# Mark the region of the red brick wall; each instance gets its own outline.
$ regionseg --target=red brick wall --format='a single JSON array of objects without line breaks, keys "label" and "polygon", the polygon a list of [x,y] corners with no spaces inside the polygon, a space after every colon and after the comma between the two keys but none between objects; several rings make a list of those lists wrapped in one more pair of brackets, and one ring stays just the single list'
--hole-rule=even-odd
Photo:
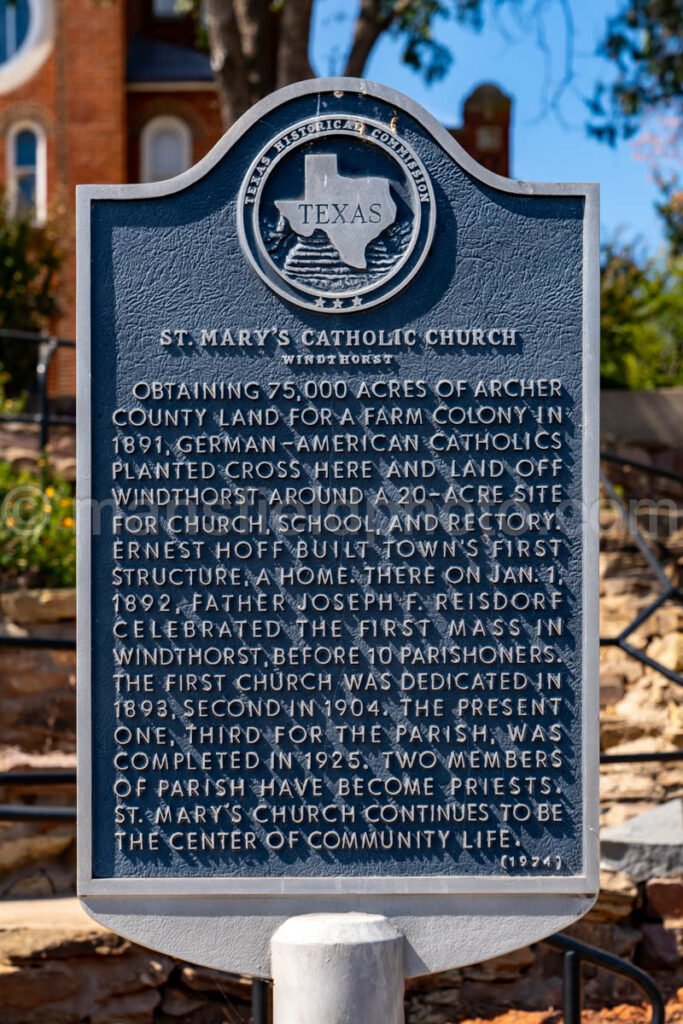
[{"label": "red brick wall", "polygon": [[[64,190],[67,222],[66,240],[68,255],[64,273],[63,299],[65,314],[60,325],[60,332],[68,337],[75,337],[75,186],[82,183],[116,183],[125,179],[126,167],[125,124],[125,24],[123,7],[118,2],[110,5],[90,0],[69,0],[60,5],[56,57],[58,70],[57,122],[60,128],[61,165],[58,186]],[[74,351],[63,351],[59,356],[52,383],[55,393],[74,394]]]},{"label": "red brick wall", "polygon": [[[54,328],[64,336],[73,337],[75,333],[75,264],[74,235],[75,185],[89,182],[119,182],[125,179],[126,167],[125,125],[125,51],[124,12],[121,3],[105,4],[92,0],[64,0],[57,4],[58,17],[54,51],[39,72],[20,88],[0,97],[0,175],[5,175],[5,138],[8,127],[16,120],[27,118],[37,121],[45,128],[47,136],[48,204],[62,225],[63,246],[67,256],[61,279],[61,301],[64,313]],[[53,361],[52,393],[74,394],[74,352],[64,351]]]},{"label": "red brick wall", "polygon": [[[66,259],[60,287],[63,314],[53,328],[66,337],[75,337],[75,189],[78,184],[134,182],[140,179],[140,137],[143,127],[152,117],[169,114],[183,118],[192,129],[194,163],[203,157],[220,138],[222,131],[217,95],[213,88],[155,92],[126,90],[126,54],[129,32],[141,32],[188,45],[195,30],[188,19],[156,25],[150,20],[151,0],[117,0],[111,4],[95,0],[57,0],[58,20],[54,51],[38,73],[20,88],[0,98],[0,186],[5,173],[5,139],[8,127],[16,120],[30,119],[42,124],[47,136],[48,200],[51,211],[60,218]],[[509,174],[509,139],[510,99],[493,86],[481,86],[465,103],[463,128],[452,129],[454,136],[485,166],[503,175]],[[50,381],[52,394],[74,395],[75,359],[73,351],[63,350],[54,362]]]},{"label": "red brick wall", "polygon": [[[59,4],[55,45],[52,53],[39,72],[20,88],[0,97],[0,185],[5,176],[5,139],[8,128],[17,120],[28,119],[41,123],[47,135],[48,202],[51,214],[59,218],[66,257],[61,279],[60,295],[63,314],[53,328],[64,337],[75,337],[76,272],[75,267],[75,189],[78,184],[139,181],[139,135],[147,120],[160,114],[174,114],[184,118],[192,128],[195,162],[215,144],[222,132],[218,103],[214,89],[198,92],[126,93],[126,2],[102,3],[97,0],[61,0]],[[52,395],[73,395],[75,388],[75,358],[72,350],[64,350],[53,360],[50,385]],[[171,24],[168,31],[179,33],[182,27]]]},{"label": "red brick wall", "polygon": [[145,124],[155,116],[172,115],[183,119],[191,129],[193,140],[193,162],[200,160],[220,138],[223,132],[216,90],[210,87],[205,90],[155,93],[149,92],[132,92],[128,94],[128,150],[127,181],[134,182],[140,180],[140,137]]},{"label": "red brick wall", "polygon": [[490,170],[503,176],[510,176],[510,137],[511,99],[494,85],[486,84],[474,89],[465,102],[463,112],[463,124],[461,128],[453,129],[452,134],[468,153],[472,155],[480,164]]},{"label": "red brick wall", "polygon": [[[8,132],[12,125],[21,120],[29,120],[42,126],[46,136],[48,203],[51,210],[59,208],[59,197],[67,193],[57,188],[56,184],[60,177],[58,150],[59,133],[57,129],[58,122],[56,106],[57,86],[57,63],[55,55],[56,47],[37,73],[20,87],[9,93],[0,95],[0,185],[4,188],[6,183],[7,151],[6,141]],[[65,307],[69,305],[69,300],[64,300]]]},{"label": "red brick wall", "polygon": [[[22,86],[8,94],[0,95],[0,177],[4,183],[6,163],[6,134],[13,123],[26,119],[39,123],[44,129],[47,136],[48,186],[55,181],[57,169],[57,154],[55,125],[56,121],[55,101],[56,89],[56,63],[54,51],[37,74]],[[55,200],[53,188],[50,193],[50,199]]]}]

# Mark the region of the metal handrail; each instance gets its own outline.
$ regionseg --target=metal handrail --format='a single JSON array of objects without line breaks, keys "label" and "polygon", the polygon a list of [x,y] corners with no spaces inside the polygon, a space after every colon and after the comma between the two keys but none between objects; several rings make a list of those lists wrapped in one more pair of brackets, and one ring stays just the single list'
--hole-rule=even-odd
[{"label": "metal handrail", "polygon": [[618,754],[600,753],[600,764],[633,763],[646,763],[659,761],[664,762],[675,762],[679,760],[683,760],[683,750],[673,750],[675,751],[645,752]]},{"label": "metal handrail", "polygon": [[674,481],[683,485],[683,475],[675,471],[636,460],[605,451],[601,451],[600,456],[601,460],[628,468],[633,468],[653,475],[657,475]]},{"label": "metal handrail", "polygon": [[548,945],[560,951],[563,955],[563,1008],[564,1024],[581,1024],[582,995],[581,990],[581,965],[585,961],[630,980],[646,994],[652,1009],[651,1024],[665,1024],[665,1007],[662,995],[654,980],[643,970],[615,955],[563,934],[557,933],[543,940]]},{"label": "metal handrail", "polygon": [[48,426],[59,425],[75,426],[76,421],[75,416],[65,414],[53,416],[49,416],[45,418],[39,413],[17,413],[13,414],[0,414],[0,422],[13,423],[42,424],[44,419]]},{"label": "metal handrail", "polygon": [[[585,961],[630,980],[646,994],[652,1008],[651,1024],[665,1024],[665,1009],[662,995],[652,978],[642,970],[619,957],[559,933],[542,940],[563,954],[563,998],[564,1024],[581,1024],[581,966]],[[70,807],[22,806],[0,805],[0,820],[47,821],[76,821],[76,808]],[[76,782],[76,772],[68,769],[57,769],[48,771],[0,773],[0,785],[33,785],[72,784]],[[622,754],[600,754],[600,764],[676,761],[683,758],[683,751]],[[0,636],[0,645],[37,647],[59,649],[75,649],[75,641],[62,638]],[[266,1024],[269,1020],[269,983],[262,979],[254,979],[252,985],[252,1014],[255,1024]],[[683,483],[683,476],[667,470],[602,452],[602,460],[644,471]],[[660,671],[664,668],[626,643],[626,638],[645,616],[641,613],[618,638],[606,638],[602,643],[623,645],[626,650]],[[648,615],[670,597],[681,599],[681,590],[669,585],[647,611]],[[637,532],[634,538],[641,548],[647,546],[635,523],[624,517],[630,530],[634,525]],[[20,337],[20,332],[0,331],[0,336]],[[46,381],[47,369],[54,350],[47,357],[43,375]],[[41,439],[46,419],[38,417],[41,427]],[[648,561],[655,558],[654,554],[647,548]],[[615,491],[612,495],[624,510]],[[673,681],[681,682],[680,676]]]},{"label": "metal handrail", "polygon": [[[77,817],[76,807],[71,805],[64,806],[0,804],[0,821],[65,822],[75,822]],[[72,769],[48,769],[50,770],[0,772],[0,786],[29,786],[74,785],[77,779],[76,771]]]},{"label": "metal handrail", "polygon": [[5,805],[0,804],[0,821],[51,822],[77,822],[77,811],[75,807],[69,806],[13,805],[9,804]]},{"label": "metal handrail", "polygon": [[0,772],[0,786],[9,785],[65,785],[76,784],[76,769],[49,769],[47,770],[29,771],[25,770],[14,772]]},{"label": "metal handrail", "polygon": [[[634,542],[659,584],[659,593],[648,605],[637,613],[628,625],[615,636],[600,638],[600,645],[604,647],[615,646],[634,659],[678,685],[683,685],[683,675],[662,664],[642,650],[630,643],[629,639],[644,622],[669,600],[683,604],[683,590],[671,582],[658,555],[640,528],[636,515],[625,505],[612,482],[603,474],[602,483],[608,495],[620,512],[624,523]],[[683,476],[673,471],[603,451],[600,456],[603,461],[638,470],[653,476],[660,476],[674,481],[683,486]]]},{"label": "metal handrail", "polygon": [[76,641],[67,637],[15,637],[3,635],[0,638],[0,647],[35,647],[36,649],[61,650],[76,650]]},{"label": "metal handrail", "polygon": [[[600,645],[604,647],[616,646],[626,654],[678,685],[683,685],[683,675],[663,665],[629,642],[629,638],[640,625],[669,600],[683,604],[683,589],[670,583],[659,558],[643,534],[634,515],[629,513],[619,495],[610,481],[603,477],[603,483],[607,492],[620,511],[624,522],[635,543],[660,583],[660,592],[657,597],[638,613],[633,619],[617,636],[600,638]],[[671,480],[683,486],[683,475],[671,470],[603,451],[601,455],[601,461]],[[683,760],[683,751],[629,754],[601,754],[600,764],[663,762],[672,762]]]},{"label": "metal handrail", "polygon": [[0,421],[5,422],[34,423],[40,425],[39,448],[41,452],[45,450],[49,439],[49,428],[53,425],[66,425],[75,427],[75,416],[49,416],[49,398],[47,390],[48,373],[53,357],[59,348],[75,348],[76,344],[74,340],[35,332],[7,329],[0,329],[0,340],[16,340],[38,345],[38,361],[36,369],[36,388],[40,413],[34,414],[0,415]]},{"label": "metal handrail", "polygon": [[76,650],[76,639],[57,637],[43,637],[0,635],[0,646],[13,647],[26,647],[38,649],[71,650]]},{"label": "metal handrail", "polygon": [[[630,980],[647,995],[652,1011],[650,1024],[665,1024],[665,1007],[662,995],[654,980],[640,968],[615,955],[561,933],[556,933],[542,941],[563,954],[563,1014],[564,1024],[581,1024],[582,997],[581,970],[583,962],[590,962],[598,967]],[[270,983],[261,979],[252,979],[252,1019],[255,1024],[270,1024],[269,996]]]},{"label": "metal handrail", "polygon": [[35,344],[40,344],[50,340],[54,340],[61,346],[66,347],[75,348],[76,344],[75,340],[58,337],[54,335],[46,335],[39,332],[4,328],[0,330],[0,340],[20,340]]}]

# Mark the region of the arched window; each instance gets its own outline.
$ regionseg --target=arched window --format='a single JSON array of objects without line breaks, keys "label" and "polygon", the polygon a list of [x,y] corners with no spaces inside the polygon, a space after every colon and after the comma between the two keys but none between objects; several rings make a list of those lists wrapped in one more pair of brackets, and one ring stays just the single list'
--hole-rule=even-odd
[{"label": "arched window", "polygon": [[15,4],[7,0],[0,0],[0,63],[4,63],[13,58],[25,41],[28,34],[31,14],[29,0],[16,0]]},{"label": "arched window", "polygon": [[38,223],[45,222],[47,211],[46,151],[46,141],[43,129],[38,125],[27,122],[21,122],[12,126],[7,137],[7,178],[10,209],[14,215],[30,217]]},{"label": "arched window", "polygon": [[179,118],[168,116],[159,116],[151,120],[144,126],[141,137],[141,178],[143,182],[152,182],[164,180],[176,176],[189,168],[192,163],[192,137],[190,129],[186,122]]},{"label": "arched window", "polygon": [[55,0],[0,0],[0,95],[5,94],[19,87],[36,73],[47,57],[53,45],[55,25]]}]

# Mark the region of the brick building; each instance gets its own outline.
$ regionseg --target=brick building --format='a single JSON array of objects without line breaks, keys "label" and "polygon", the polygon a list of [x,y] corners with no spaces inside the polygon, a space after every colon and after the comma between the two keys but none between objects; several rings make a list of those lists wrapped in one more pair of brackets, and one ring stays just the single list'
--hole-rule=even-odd
[{"label": "brick building", "polygon": [[[119,0],[113,3],[85,0],[0,0],[0,171],[12,207],[33,210],[38,222],[53,214],[62,219],[67,258],[62,277],[62,319],[56,327],[62,335],[74,336],[75,276],[73,233],[74,192],[76,184],[151,181],[173,176],[201,158],[222,135],[218,100],[207,54],[198,48],[193,18],[176,14],[174,0]],[[510,100],[493,85],[476,88],[464,105],[464,126],[450,131],[482,164],[506,176],[509,172]],[[65,350],[59,356],[52,382],[53,393],[74,393],[73,355]]]}]

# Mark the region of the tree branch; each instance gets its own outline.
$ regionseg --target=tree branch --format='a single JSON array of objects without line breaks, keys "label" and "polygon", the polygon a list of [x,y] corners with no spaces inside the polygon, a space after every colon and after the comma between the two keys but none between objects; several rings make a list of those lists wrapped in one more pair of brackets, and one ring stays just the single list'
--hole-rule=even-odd
[{"label": "tree branch", "polygon": [[211,53],[211,64],[219,89],[222,121],[228,127],[250,106],[246,64],[238,25],[232,0],[206,0],[206,20]]},{"label": "tree branch", "polygon": [[271,0],[232,0],[244,55],[250,99],[252,104],[275,89],[275,68],[278,16],[273,12]]},{"label": "tree branch", "polygon": [[280,22],[279,43],[277,58],[276,85],[280,87],[298,81],[315,77],[308,58],[309,39],[313,6],[313,0],[284,0]]},{"label": "tree branch", "polygon": [[393,19],[393,14],[382,14],[382,5],[381,0],[361,0],[360,9],[354,28],[353,40],[344,71],[344,76],[361,77],[368,61],[371,52],[379,37],[390,25]]}]

